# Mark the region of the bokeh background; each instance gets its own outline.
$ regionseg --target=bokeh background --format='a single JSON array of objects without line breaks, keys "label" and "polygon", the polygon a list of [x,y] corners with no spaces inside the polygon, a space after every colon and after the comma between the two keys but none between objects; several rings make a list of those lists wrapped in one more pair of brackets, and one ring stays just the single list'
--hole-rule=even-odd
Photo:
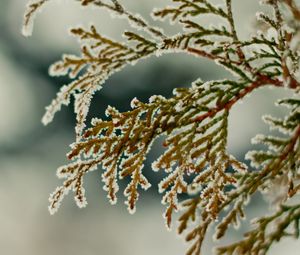
[{"label": "bokeh background", "polygon": [[[161,196],[157,191],[156,185],[163,174],[154,175],[150,168],[150,162],[161,153],[159,143],[155,144],[146,164],[147,176],[155,183],[147,193],[142,192],[135,216],[128,214],[120,194],[119,204],[115,206],[109,205],[102,187],[100,170],[88,175],[85,181],[89,206],[84,209],[78,209],[75,205],[72,195],[66,197],[58,213],[54,216],[50,216],[47,209],[49,194],[61,183],[55,176],[56,168],[66,162],[65,155],[68,151],[68,145],[74,141],[74,130],[75,118],[72,106],[63,108],[57,115],[53,123],[46,127],[42,126],[40,120],[44,112],[44,108],[51,100],[61,85],[68,81],[64,78],[49,78],[48,67],[64,53],[76,53],[79,49],[76,40],[68,35],[68,31],[71,26],[82,25],[87,26],[93,22],[101,32],[117,39],[122,39],[121,32],[128,27],[124,20],[111,19],[107,12],[98,9],[82,8],[72,0],[52,0],[37,17],[33,37],[25,38],[21,35],[22,17],[27,0],[0,0],[0,254],[7,255],[141,255],[163,254],[182,255],[187,247],[182,238],[176,235],[176,223],[171,232],[166,230],[162,216],[164,208],[160,203]],[[227,77],[227,73],[211,62],[181,54],[150,58],[133,67],[126,68],[112,77],[95,97],[91,109],[90,116],[102,116],[107,105],[111,104],[122,110],[128,109],[131,99],[135,96],[141,100],[145,100],[153,94],[171,95],[172,89],[179,86],[188,86],[194,80],[200,77],[204,80],[217,79]],[[235,106],[231,115],[230,124],[229,150],[237,157],[242,159],[245,152],[251,148],[250,140],[255,134],[268,132],[268,128],[261,120],[261,115],[268,113],[279,116],[285,112],[273,106],[276,99],[286,95],[287,91],[266,89],[255,92],[253,96],[245,99],[243,103]],[[244,37],[251,33],[258,2],[257,0],[234,1],[239,35]],[[165,5],[167,1],[123,0],[129,11],[143,13],[148,20],[151,8]],[[299,254],[299,241],[286,240],[273,247],[269,254]],[[268,213],[268,205],[258,196],[253,199],[248,211],[249,217]],[[248,223],[244,223],[239,231],[232,229],[226,241],[241,238],[241,231],[248,229]],[[164,28],[171,34],[178,32],[179,28],[164,24]],[[207,240],[203,254],[211,254],[211,240]],[[159,21],[152,24],[162,25]]]}]

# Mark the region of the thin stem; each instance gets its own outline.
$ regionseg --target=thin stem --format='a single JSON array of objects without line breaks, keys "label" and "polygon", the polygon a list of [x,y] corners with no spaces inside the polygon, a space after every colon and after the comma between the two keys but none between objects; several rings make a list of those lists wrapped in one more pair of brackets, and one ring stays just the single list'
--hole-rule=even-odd
[{"label": "thin stem", "polygon": [[232,36],[233,34],[233,40],[234,42],[237,46],[237,54],[241,62],[245,64],[246,69],[251,70],[253,70],[249,63],[246,60],[245,54],[244,53],[241,47],[240,41],[239,41],[235,26],[232,9],[232,0],[226,0],[227,10],[228,21],[230,25]]},{"label": "thin stem", "polygon": [[128,19],[130,21],[134,23],[137,27],[142,28],[152,36],[156,38],[162,39],[166,39],[167,38],[163,33],[163,32],[153,27],[146,23],[143,19],[138,16],[131,13],[125,10],[118,0],[110,0],[113,4],[113,6],[110,5],[102,2],[101,0],[92,3],[99,7],[105,7],[116,13],[120,15],[125,15]]},{"label": "thin stem", "polygon": [[251,195],[252,194],[256,191],[259,186],[266,181],[265,177],[266,177],[270,174],[275,175],[273,174],[277,175],[281,168],[280,167],[281,163],[286,160],[289,154],[293,151],[295,146],[297,142],[300,138],[300,126],[299,124],[289,142],[285,147],[275,163],[275,167],[274,165],[273,168],[278,169],[275,172],[270,169],[271,164],[269,164],[258,174],[247,184],[241,189],[239,189],[235,192],[232,193],[227,201],[220,206],[220,211],[224,209],[227,205],[231,204],[237,198],[242,196],[242,194],[249,194],[249,190]]},{"label": "thin stem", "polygon": [[260,87],[267,85],[272,85],[278,87],[283,87],[283,82],[280,81],[276,79],[273,79],[265,75],[259,75],[257,80],[251,84],[252,85],[246,87],[241,91],[233,98],[226,103],[222,105],[219,105],[205,113],[193,119],[192,122],[200,122],[207,118],[212,117],[217,113],[223,110],[229,110],[235,103],[249,94],[254,90]]}]

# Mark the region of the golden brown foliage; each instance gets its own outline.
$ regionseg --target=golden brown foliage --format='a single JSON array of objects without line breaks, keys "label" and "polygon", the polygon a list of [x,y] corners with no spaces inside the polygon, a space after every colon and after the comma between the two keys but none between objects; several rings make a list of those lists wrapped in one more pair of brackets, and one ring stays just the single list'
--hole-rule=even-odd
[{"label": "golden brown foliage", "polygon": [[[77,117],[76,142],[72,145],[68,157],[73,162],[59,168],[57,174],[66,181],[50,196],[50,213],[56,212],[64,195],[73,189],[77,205],[83,208],[86,204],[83,183],[84,174],[102,167],[104,187],[112,204],[117,201],[118,179],[129,178],[129,183],[124,192],[129,211],[134,212],[139,195],[139,188],[147,189],[151,186],[144,174],[144,162],[153,142],[159,137],[164,136],[164,153],[151,165],[154,171],[164,170],[167,175],[159,184],[159,191],[164,194],[161,202],[166,205],[165,215],[167,226],[171,226],[173,212],[180,211],[178,233],[187,232],[186,241],[193,243],[186,254],[199,255],[209,227],[215,225],[215,238],[220,240],[231,226],[239,226],[240,219],[245,219],[245,208],[251,196],[258,191],[267,192],[277,191],[271,199],[274,207],[273,214],[256,220],[252,230],[246,233],[242,240],[216,249],[216,254],[266,254],[272,244],[285,236],[299,237],[299,204],[287,204],[289,199],[299,196],[300,184],[300,63],[300,9],[293,0],[267,0],[263,2],[272,12],[256,14],[260,25],[268,33],[259,32],[246,40],[240,40],[236,31],[231,0],[221,0],[225,4],[217,7],[209,0],[173,0],[174,5],[153,12],[153,17],[179,24],[183,27],[182,33],[168,37],[163,30],[149,25],[141,16],[130,13],[118,0],[80,0],[81,5],[87,7],[91,5],[109,10],[119,17],[125,18],[136,32],[129,31],[123,32],[127,42],[119,42],[102,35],[94,25],[87,29],[80,27],[71,29],[71,33],[80,39],[81,56],[66,55],[50,68],[51,75],[67,75],[73,80],[70,84],[63,86],[47,110],[42,122],[47,125],[63,104],[68,105],[71,95],[75,96],[75,112]],[[151,55],[158,55],[181,52],[212,60],[232,73],[236,78],[205,82],[196,80],[190,88],[176,88],[172,97],[167,99],[161,96],[152,96],[146,104],[134,98],[131,103],[132,110],[123,113],[110,106],[106,109],[106,119],[93,119],[90,128],[84,126],[92,96],[112,74]],[[228,119],[232,106],[257,89],[264,86],[283,87],[293,91],[294,97],[280,100],[277,105],[286,105],[290,110],[284,119],[276,119],[270,116],[263,118],[273,129],[277,129],[283,134],[279,137],[257,135],[253,142],[266,144],[268,150],[248,152],[247,157],[251,161],[253,169],[246,166],[227,151]],[[48,0],[31,2],[25,15],[24,32],[28,32],[34,15]],[[197,18],[204,15],[214,16],[222,22],[222,26],[216,27],[201,23]],[[291,225],[295,228],[291,234],[287,232]]]}]

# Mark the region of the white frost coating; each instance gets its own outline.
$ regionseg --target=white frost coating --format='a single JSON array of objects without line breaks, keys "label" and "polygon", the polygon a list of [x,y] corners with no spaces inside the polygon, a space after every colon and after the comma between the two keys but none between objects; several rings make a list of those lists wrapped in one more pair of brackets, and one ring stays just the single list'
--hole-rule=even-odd
[{"label": "white frost coating", "polygon": [[158,172],[160,169],[158,166],[159,159],[163,156],[159,157],[156,161],[152,162],[151,167],[154,172]]},{"label": "white frost coating", "polygon": [[203,80],[200,78],[199,77],[196,81],[192,82],[191,86],[193,90],[194,89],[199,89],[199,87],[203,84]]},{"label": "white frost coating", "polygon": [[[121,18],[127,19],[128,22],[131,27],[139,31],[140,30],[144,31],[153,36],[154,34],[151,30],[148,24],[141,15],[137,14],[132,14],[127,12],[123,12],[121,13],[117,11],[112,9],[106,8],[112,18]],[[163,34],[163,30],[161,28],[155,27],[150,27],[153,29]],[[123,8],[122,5],[121,8]]]},{"label": "white frost coating", "polygon": [[[150,182],[149,183],[145,176],[141,174],[141,176],[140,177],[142,182],[141,184],[142,189],[144,189],[146,191],[147,190],[152,186]],[[142,169],[144,166],[143,164]],[[142,184],[143,183],[144,181],[144,184]]]},{"label": "white frost coating", "polygon": [[72,173],[67,170],[70,169],[76,169],[78,166],[78,162],[74,162],[67,165],[64,165],[58,168],[56,172],[56,176],[60,179],[67,178],[71,176],[73,176],[74,172]]},{"label": "white frost coating", "polygon": [[266,39],[270,40],[274,39],[277,43],[278,41],[278,31],[274,28],[272,27],[267,30]]},{"label": "white frost coating", "polygon": [[[245,206],[249,205],[249,204],[251,200],[251,196],[248,194],[247,193],[244,197],[244,199],[243,203]],[[241,216],[240,214],[240,216],[244,221],[246,219],[246,215]]]},{"label": "white frost coating", "polygon": [[163,179],[161,181],[158,186],[159,188],[159,193],[162,193],[167,189],[163,187],[168,183],[170,183],[171,184],[166,186],[169,186],[175,182],[176,182],[177,179],[180,178],[181,173],[181,169],[180,167],[176,167],[176,168],[173,172]]},{"label": "white frost coating", "polygon": [[[150,14],[151,18],[155,21],[162,21],[166,19],[166,16],[162,18],[161,16],[155,16],[154,14],[160,11],[162,9],[160,9],[156,7],[154,7],[151,12]],[[169,5],[164,8],[166,8],[171,9],[169,8],[174,8],[174,6],[171,6]]]},{"label": "white frost coating", "polygon": [[[152,19],[155,21],[163,21],[167,19],[167,17],[169,22],[172,26],[173,25],[176,23],[176,20],[173,20],[167,16],[167,15],[163,17],[159,16],[155,16],[154,13],[155,13],[161,10],[162,9],[154,8],[153,7],[151,14]],[[174,6],[168,5],[164,7],[166,8],[164,9],[174,9]]]},{"label": "white frost coating", "polygon": [[[121,161],[119,165],[120,170],[130,168],[132,166],[138,166],[141,159],[141,158],[137,152],[137,154],[133,154],[125,153],[124,154],[129,157],[121,159]],[[119,179],[123,179],[122,172],[121,170],[119,173]],[[127,163],[128,162],[131,161],[131,163],[128,167],[124,167],[125,163],[126,165]],[[139,168],[141,168],[140,166]]]},{"label": "white frost coating", "polygon": [[27,25],[24,24],[22,27],[22,35],[26,37],[30,37],[32,35],[33,29],[33,19],[32,17]]},{"label": "white frost coating", "polygon": [[105,113],[106,117],[110,117],[112,115],[120,115],[120,112],[114,107],[110,105],[108,105],[106,110]]},{"label": "white frost coating", "polygon": [[66,68],[66,65],[67,59],[78,60],[79,58],[78,56],[70,54],[63,54],[62,56],[62,60],[57,61],[50,65],[48,72],[50,76],[55,77],[69,75],[70,78],[72,79],[76,78],[78,74],[82,69],[83,68],[78,68],[75,73],[75,69],[78,67],[74,64],[72,65],[68,64]]},{"label": "white frost coating", "polygon": [[288,129],[288,127],[286,128],[280,125],[276,125],[272,122],[274,121],[279,122],[281,122],[281,119],[275,118],[270,115],[265,115],[263,116],[262,117],[263,121],[267,124],[269,124],[270,128],[270,130],[276,130],[276,129],[280,131],[282,133],[288,135],[292,134],[292,132],[293,130]]},{"label": "white frost coating", "polygon": [[62,105],[67,105],[69,104],[71,95],[75,93],[76,89],[78,91],[83,82],[86,83],[90,83],[94,88],[92,91],[94,92],[102,88],[101,87],[100,85],[104,83],[107,77],[105,76],[101,76],[99,75],[98,77],[88,76],[83,76],[78,78],[78,79],[67,85],[62,86],[55,99],[53,99],[50,105],[46,107],[46,111],[42,119],[42,123],[45,125],[49,124],[53,119],[56,112],[60,111]]},{"label": "white frost coating", "polygon": [[[77,206],[80,208],[85,208],[87,205],[88,204],[85,196],[84,196],[82,201],[80,200],[75,196],[74,198]],[[84,190],[84,188],[81,189]]]},{"label": "white frost coating", "polygon": [[[42,5],[43,5],[49,0],[32,0],[27,4],[25,12],[23,25],[22,28],[22,32],[23,36],[28,37],[32,35],[34,22],[37,12],[41,12],[42,10]],[[34,10],[33,7],[35,5],[39,6]]]},{"label": "white frost coating", "polygon": [[[137,189],[139,184],[142,188],[142,189],[146,190],[151,187],[151,185],[142,173],[142,171],[141,171],[144,166],[144,164],[141,164],[139,167],[133,174],[138,176],[139,181],[137,183],[136,180],[135,181],[134,176],[133,177],[130,183],[129,183],[124,191],[124,196],[127,197],[127,201],[123,202],[127,205],[127,208],[130,214],[134,214],[136,210],[136,203],[139,197],[139,192],[138,194]],[[136,190],[134,191],[133,192],[132,187],[135,187]],[[131,203],[129,203],[133,201],[134,201],[133,208]]]},{"label": "white frost coating", "polygon": [[[68,105],[70,101],[70,96],[75,93],[76,90],[80,92],[80,87],[84,81],[84,84],[91,83],[91,85],[96,87],[90,93],[91,95],[96,91],[101,89],[101,85],[105,82],[108,77],[114,73],[122,69],[126,65],[124,65],[119,68],[111,72],[102,74],[100,69],[98,73],[88,74],[90,73],[84,75],[68,85],[63,86],[57,96],[52,102],[46,109],[46,113],[42,119],[42,124],[46,125],[52,121],[54,116],[56,112],[60,110],[62,104]],[[51,66],[49,70],[50,75],[55,76],[65,75],[69,73],[69,69],[59,68],[54,68],[58,65],[63,63],[63,61],[59,61]],[[78,127],[79,131],[83,127]],[[86,104],[87,108],[90,106]],[[88,112],[83,111],[84,114]],[[72,75],[70,72],[70,78]],[[87,97],[91,99],[91,96]]]},{"label": "white frost coating", "polygon": [[203,186],[201,184],[197,183],[196,183],[192,182],[194,183],[189,184],[187,188],[188,194],[191,195],[196,195],[200,193],[201,193]]},{"label": "white frost coating", "polygon": [[132,109],[134,109],[138,107],[139,100],[135,97],[131,100],[131,101],[130,105]]},{"label": "white frost coating", "polygon": [[248,151],[245,156],[245,158],[246,160],[250,160],[250,165],[254,168],[259,169],[257,168],[261,167],[261,164],[258,164],[258,163],[254,161],[254,155],[258,152],[253,150],[252,151]]},{"label": "white frost coating", "polygon": [[266,15],[262,12],[256,12],[256,19],[259,21],[263,21],[263,16]]},{"label": "white frost coating", "polygon": [[261,143],[267,145],[269,148],[270,149],[276,152],[282,146],[274,144],[272,141],[274,139],[276,139],[277,142],[284,144],[286,141],[285,139],[276,137],[268,136],[258,135],[252,139],[252,143],[254,144],[258,144]]},{"label": "white frost coating", "polygon": [[82,200],[80,200],[76,195],[74,198],[75,201],[77,206],[80,208],[82,208],[86,207],[88,203],[87,202],[85,195],[85,189],[82,187],[81,186]]},{"label": "white frost coating", "polygon": [[[239,161],[239,166],[238,166],[235,164],[231,164],[232,168],[237,172],[243,172],[243,171],[248,169],[247,165]],[[235,157],[231,155],[230,154],[230,159],[233,160],[237,161]]]},{"label": "white frost coating", "polygon": [[181,101],[179,101],[175,106],[174,108],[176,112],[180,112],[183,111],[184,107],[183,106],[183,102]]},{"label": "white frost coating", "polygon": [[[115,167],[113,170],[111,169],[107,169],[106,167],[106,172],[102,174],[102,180],[105,184],[102,189],[108,192],[107,197],[108,198],[110,203],[113,205],[117,203],[117,198],[116,193],[118,192],[119,188],[119,186],[117,182],[117,170]],[[115,197],[111,197],[109,193],[111,193],[110,192],[109,188],[113,189],[114,192],[113,195]],[[113,172],[113,173],[106,177],[105,174],[110,171],[114,171]],[[110,181],[112,177],[113,179],[112,186],[110,186]],[[105,164],[104,162],[103,165]]]},{"label": "white frost coating", "polygon": [[202,86],[206,91],[211,89],[211,86],[214,85],[215,81],[207,81],[209,82],[205,82]]},{"label": "white frost coating", "polygon": [[168,120],[167,124],[170,124],[175,122],[175,117],[173,115],[171,116],[170,117]]},{"label": "white frost coating", "polygon": [[159,48],[155,51],[156,58],[157,57],[161,57],[163,54],[164,52],[165,51]]},{"label": "white frost coating", "polygon": [[256,136],[251,139],[251,143],[254,144],[258,144],[262,142],[262,141],[265,137],[265,136],[261,134],[257,134]]},{"label": "white frost coating", "polygon": [[70,86],[66,85],[63,85],[60,90],[57,94],[56,98],[52,100],[51,104],[45,108],[46,110],[46,111],[42,119],[42,123],[45,125],[49,124],[53,119],[56,112],[60,111],[62,105],[66,105],[67,106],[70,102]]},{"label": "white frost coating", "polygon": [[100,85],[94,84],[89,86],[91,87],[87,89],[89,90],[84,91],[79,94],[75,94],[74,110],[76,114],[77,124],[75,130],[76,128],[76,135],[80,135],[85,127],[85,121],[88,113],[92,98],[95,92],[101,89],[103,87]]},{"label": "white frost coating", "polygon": [[91,125],[95,126],[99,123],[103,122],[103,120],[99,118],[94,117],[93,119],[92,117],[91,124]]},{"label": "white frost coating", "polygon": [[[290,100],[289,99],[291,98],[284,98],[277,100],[275,103],[276,106],[284,106],[288,108],[289,109],[293,109],[293,105],[290,104],[284,101]],[[298,109],[297,107],[296,110]]]},{"label": "white frost coating", "polygon": [[[50,195],[49,199],[50,205],[48,206],[49,212],[52,215],[54,215],[58,210],[64,197],[64,196],[68,194],[72,187],[72,185],[71,184],[68,188],[62,187],[64,186],[57,187],[55,191],[52,193]],[[57,196],[58,192],[62,192],[61,193],[57,199]],[[53,203],[55,200],[55,205],[53,205]]]},{"label": "white frost coating", "polygon": [[74,103],[74,110],[76,114],[77,123],[75,129],[77,135],[80,135],[85,127],[85,120],[88,113],[89,107],[91,101],[92,95],[92,93],[88,93],[84,92],[83,93],[77,94],[74,95],[75,100]]},{"label": "white frost coating", "polygon": [[[63,76],[68,74],[68,70],[69,70],[68,68],[64,68],[62,71],[62,69],[58,69],[57,66],[65,64],[64,63],[64,61],[60,60],[56,62],[52,64],[51,64],[48,71],[49,75],[54,77],[57,76]],[[69,55],[63,54],[62,57],[62,59],[64,59],[69,56],[70,57],[74,57],[73,55]]]},{"label": "white frost coating", "polygon": [[156,102],[159,101],[165,101],[166,99],[164,96],[160,95],[152,95],[149,99],[149,103],[151,104]]},{"label": "white frost coating", "polygon": [[254,49],[251,47],[252,45],[248,47],[244,47],[244,54],[247,59],[250,58],[254,57],[255,56],[254,52],[256,48],[257,50],[257,44],[255,47],[255,49]]},{"label": "white frost coating", "polygon": [[[135,205],[132,209],[130,206],[128,201],[125,201],[124,204],[128,206],[127,207],[129,214],[133,215],[133,213],[134,215],[136,211],[136,207]],[[138,195],[137,193],[137,198],[135,199],[138,199]]]}]

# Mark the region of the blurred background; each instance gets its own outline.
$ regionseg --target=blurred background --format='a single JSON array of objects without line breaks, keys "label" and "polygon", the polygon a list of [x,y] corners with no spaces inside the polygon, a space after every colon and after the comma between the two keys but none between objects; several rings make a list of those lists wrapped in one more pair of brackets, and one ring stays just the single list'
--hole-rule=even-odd
[{"label": "blurred background", "polygon": [[[64,78],[49,78],[48,73],[49,65],[60,58],[63,53],[77,53],[79,49],[76,40],[68,35],[68,31],[71,26],[82,25],[87,26],[93,22],[102,33],[121,40],[122,31],[129,28],[124,20],[112,19],[105,11],[89,8],[82,8],[72,0],[52,0],[37,17],[32,38],[24,38],[21,34],[22,18],[27,0],[0,0],[0,254],[9,255],[51,255],[139,255],[162,254],[183,255],[187,247],[182,237],[177,238],[175,224],[171,233],[166,230],[162,216],[164,208],[160,203],[161,196],[157,191],[156,185],[164,174],[153,175],[150,166],[152,160],[160,154],[159,143],[150,154],[145,167],[148,176],[155,185],[146,193],[142,191],[136,214],[129,215],[123,202],[121,191],[118,205],[114,206],[109,205],[102,187],[100,170],[88,175],[85,181],[89,205],[84,209],[77,209],[71,194],[66,197],[58,213],[54,216],[50,216],[47,209],[49,194],[62,182],[55,177],[56,168],[66,162],[65,155],[69,149],[68,145],[74,141],[74,129],[75,119],[72,106],[63,108],[49,126],[43,127],[40,120],[44,112],[44,107],[48,105],[61,85],[69,81]],[[174,87],[187,86],[199,77],[205,80],[224,78],[229,75],[213,63],[190,56],[179,54],[150,58],[133,67],[131,66],[114,75],[94,98],[89,117],[102,116],[107,105],[111,104],[122,110],[128,109],[131,100],[134,96],[145,101],[154,94],[170,95]],[[271,90],[267,88],[254,93],[257,95],[245,99],[243,103],[235,106],[230,118],[230,143],[229,150],[240,159],[251,147],[250,140],[255,134],[268,132],[268,128],[261,120],[261,115],[267,113],[280,116],[283,112],[273,106],[275,100],[288,93],[281,90]],[[258,5],[257,1],[235,1],[236,14],[239,35],[244,36],[252,32],[251,28]],[[166,1],[154,1],[122,0],[130,11],[142,13],[150,21],[149,13],[153,7],[164,6]],[[299,254],[300,243],[289,239],[274,246],[270,254]],[[265,214],[269,207],[257,196],[250,205],[248,215],[252,216]],[[247,230],[248,224],[244,223],[240,231],[232,230],[227,240],[234,240],[240,238],[241,232]],[[212,240],[208,240],[203,250],[205,255],[211,253]],[[164,24],[164,28],[171,34],[177,32],[179,28]],[[152,23],[156,25],[163,25],[159,22]]]}]

